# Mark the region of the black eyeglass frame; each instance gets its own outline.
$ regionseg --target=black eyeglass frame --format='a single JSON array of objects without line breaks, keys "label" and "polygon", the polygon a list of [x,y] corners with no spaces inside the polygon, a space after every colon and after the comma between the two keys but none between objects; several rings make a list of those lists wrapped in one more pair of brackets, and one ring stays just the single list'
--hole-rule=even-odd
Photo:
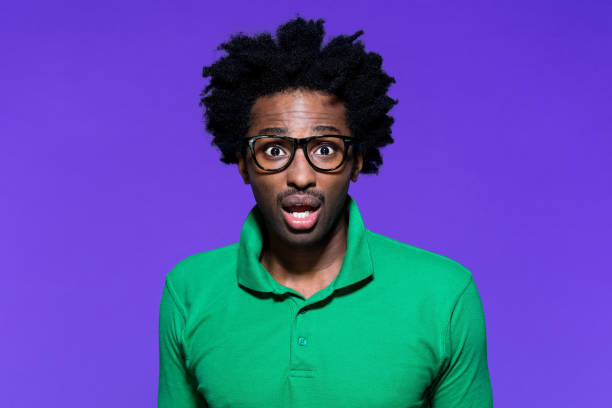
[{"label": "black eyeglass frame", "polygon": [[[248,145],[255,163],[261,170],[272,173],[280,172],[289,167],[293,160],[296,152],[298,148],[302,148],[305,157],[308,162],[316,171],[327,172],[335,171],[343,165],[346,159],[348,148],[353,141],[353,137],[342,135],[329,134],[331,135],[319,135],[302,138],[295,138],[287,136],[275,135],[260,135],[251,137],[245,140]],[[286,140],[292,142],[292,153],[286,164],[277,169],[266,169],[257,162],[254,145],[257,140],[266,138],[274,138]],[[331,169],[323,169],[313,164],[306,149],[306,145],[312,140],[331,137],[343,140],[344,144],[343,154],[341,162],[335,167]]]}]

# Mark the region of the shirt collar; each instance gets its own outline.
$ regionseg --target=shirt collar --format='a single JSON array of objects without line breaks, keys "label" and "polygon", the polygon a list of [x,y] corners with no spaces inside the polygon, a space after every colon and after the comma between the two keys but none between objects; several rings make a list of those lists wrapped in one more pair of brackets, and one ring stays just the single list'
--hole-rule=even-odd
[{"label": "shirt collar", "polygon": [[[254,206],[245,220],[241,232],[237,264],[237,277],[240,284],[256,291],[281,294],[293,291],[275,281],[262,265],[259,260],[263,243],[263,219],[258,207]],[[320,295],[327,295],[337,289],[351,285],[367,278],[373,274],[373,266],[369,247],[366,238],[366,230],[359,210],[355,202],[351,197],[347,196],[348,217],[347,248],[341,268],[336,278]]]}]

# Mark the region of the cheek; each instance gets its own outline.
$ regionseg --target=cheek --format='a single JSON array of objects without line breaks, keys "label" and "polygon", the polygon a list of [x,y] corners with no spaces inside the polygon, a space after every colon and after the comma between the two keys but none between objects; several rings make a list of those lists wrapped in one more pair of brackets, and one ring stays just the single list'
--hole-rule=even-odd
[{"label": "cheek", "polygon": [[276,200],[276,198],[279,192],[278,187],[280,182],[275,175],[269,174],[262,175],[258,174],[256,170],[249,168],[249,178],[252,191],[257,204],[264,209],[271,207]]},{"label": "cheek", "polygon": [[350,181],[352,173],[352,163],[347,161],[346,166],[343,167],[342,172],[336,175],[331,182],[334,186],[333,189],[338,192],[348,190],[348,186],[350,185]]},{"label": "cheek", "polygon": [[251,185],[253,193],[255,199],[259,205],[267,207],[268,203],[272,201],[271,199],[275,194],[271,186],[266,183],[259,180],[252,180]]},{"label": "cheek", "polygon": [[337,212],[339,208],[343,208],[345,200],[348,193],[350,182],[349,174],[348,173],[339,178],[336,178],[327,183],[324,189],[326,193],[327,198],[331,207],[332,212]]}]

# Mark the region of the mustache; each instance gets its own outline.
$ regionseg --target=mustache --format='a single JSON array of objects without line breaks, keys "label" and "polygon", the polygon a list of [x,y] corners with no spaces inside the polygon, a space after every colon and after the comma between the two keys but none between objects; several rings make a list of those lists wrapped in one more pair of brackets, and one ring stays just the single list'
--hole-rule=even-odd
[{"label": "mustache", "polygon": [[325,199],[324,193],[319,190],[315,189],[303,190],[299,190],[295,188],[290,188],[278,194],[277,199],[277,204],[280,206],[282,202],[286,197],[294,195],[310,195],[318,199],[323,203]]}]

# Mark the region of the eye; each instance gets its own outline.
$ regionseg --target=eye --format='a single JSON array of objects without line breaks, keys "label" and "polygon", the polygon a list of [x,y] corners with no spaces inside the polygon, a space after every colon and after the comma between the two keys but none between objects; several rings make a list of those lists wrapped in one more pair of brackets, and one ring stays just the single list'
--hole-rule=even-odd
[{"label": "eye", "polygon": [[314,150],[314,154],[322,156],[326,156],[335,153],[335,148],[332,146],[328,144],[324,144],[319,146]]},{"label": "eye", "polygon": [[286,153],[283,149],[282,147],[275,145],[270,145],[266,147],[264,151],[266,155],[273,157],[278,157],[286,155]]}]

